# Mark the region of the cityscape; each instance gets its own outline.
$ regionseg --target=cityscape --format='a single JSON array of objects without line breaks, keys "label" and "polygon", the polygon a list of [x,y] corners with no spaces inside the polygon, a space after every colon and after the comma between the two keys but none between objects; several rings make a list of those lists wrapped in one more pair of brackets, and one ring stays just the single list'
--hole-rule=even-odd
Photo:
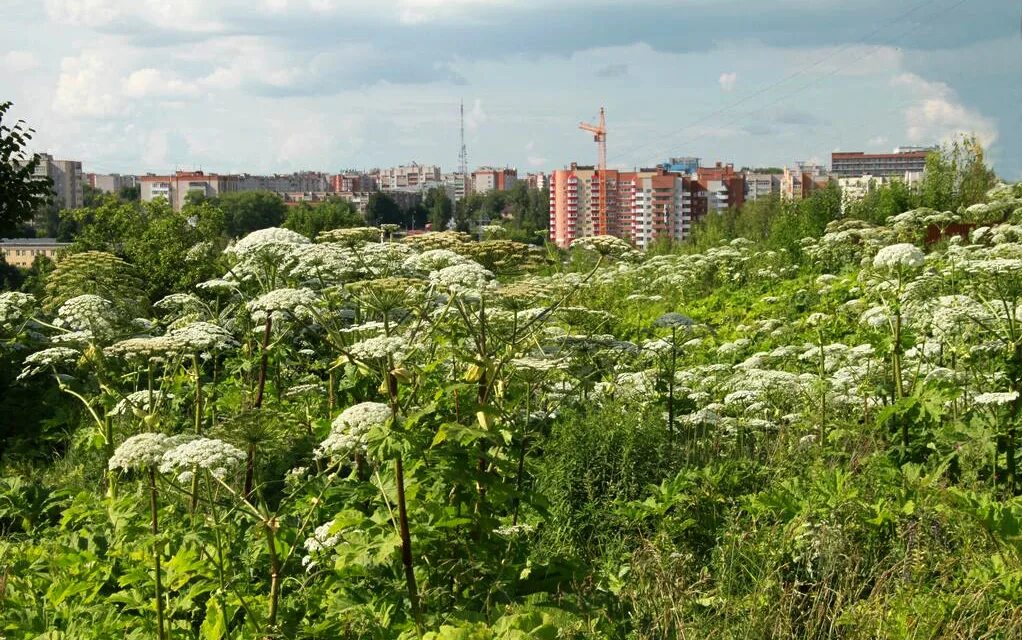
[{"label": "cityscape", "polygon": [[[896,148],[890,153],[833,152],[830,167],[804,162],[767,170],[735,169],[734,163],[717,161],[705,167],[698,157],[672,157],[651,168],[623,171],[579,163],[547,172],[538,171],[519,176],[516,167],[480,167],[470,172],[445,172],[440,166],[413,164],[363,171],[326,172],[306,171],[285,175],[222,174],[200,170],[138,175],[84,173],[82,160],[58,160],[43,153],[35,175],[52,180],[54,204],[61,209],[83,208],[85,187],[107,195],[137,188],[142,203],[163,199],[179,212],[190,195],[211,198],[228,192],[263,191],[275,194],[287,205],[320,203],[332,198],[347,200],[363,215],[371,193],[386,193],[406,208],[420,202],[427,191],[440,188],[454,204],[467,195],[509,190],[517,184],[549,193],[549,241],[564,249],[582,237],[605,234],[625,239],[641,250],[661,239],[683,241],[690,236],[694,225],[709,214],[742,207],[744,203],[773,195],[787,201],[800,200],[833,182],[839,188],[844,203],[854,202],[887,183],[898,181],[912,188],[922,182],[927,156],[939,148],[910,146]],[[9,263],[27,267],[37,252],[62,246],[55,240],[33,240],[34,250],[12,239],[0,244]],[[405,229],[413,234],[429,229]]]}]

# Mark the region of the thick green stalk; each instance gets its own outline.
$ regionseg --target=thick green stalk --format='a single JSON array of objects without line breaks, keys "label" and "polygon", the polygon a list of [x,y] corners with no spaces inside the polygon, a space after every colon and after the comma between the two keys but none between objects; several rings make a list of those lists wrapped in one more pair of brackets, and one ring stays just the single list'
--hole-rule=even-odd
[{"label": "thick green stalk", "polygon": [[167,636],[166,630],[161,569],[161,546],[158,539],[159,532],[158,521],[158,498],[155,475],[155,471],[150,465],[148,472],[150,494],[151,528],[154,540],[154,558],[156,599],[158,630],[158,640],[166,640]]}]

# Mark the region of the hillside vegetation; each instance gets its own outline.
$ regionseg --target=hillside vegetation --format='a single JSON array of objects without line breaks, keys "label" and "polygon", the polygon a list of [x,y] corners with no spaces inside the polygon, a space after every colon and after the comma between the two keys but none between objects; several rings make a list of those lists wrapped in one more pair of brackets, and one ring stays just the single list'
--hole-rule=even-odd
[{"label": "hillside vegetation", "polygon": [[0,636],[7,638],[218,638],[502,640],[525,638],[1010,638],[1022,636],[1022,482],[1018,465],[1022,375],[1022,186],[998,185],[977,204],[952,212],[916,208],[876,224],[858,218],[774,220],[775,227],[811,234],[783,247],[742,238],[644,255],[610,236],[581,240],[566,254],[500,239],[477,242],[453,231],[396,239],[391,228],[336,228],[315,239],[279,227],[255,231],[224,249],[199,243],[185,256],[216,277],[152,302],[137,266],[104,251],[82,251],[63,258],[36,293],[0,293],[5,430],[0,493]]}]

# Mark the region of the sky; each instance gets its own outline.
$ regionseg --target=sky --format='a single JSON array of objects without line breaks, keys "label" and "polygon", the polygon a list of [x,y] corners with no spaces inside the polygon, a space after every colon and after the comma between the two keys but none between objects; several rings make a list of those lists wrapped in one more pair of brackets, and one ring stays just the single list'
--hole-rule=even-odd
[{"label": "sky", "polygon": [[596,144],[577,125],[607,108],[609,165],[620,168],[650,166],[671,156],[692,155],[742,166],[785,166],[801,160],[828,164],[831,151],[891,151],[895,146],[938,144],[966,131],[982,140],[993,168],[1006,180],[1022,179],[1022,6],[1013,0],[544,0],[4,0],[0,28],[0,99],[15,102],[10,114],[36,129],[32,149],[82,161],[85,172],[162,173],[180,169],[259,173],[370,168],[417,162],[456,170],[460,148],[459,105],[463,100],[469,165],[516,166],[520,174],[597,160]]}]

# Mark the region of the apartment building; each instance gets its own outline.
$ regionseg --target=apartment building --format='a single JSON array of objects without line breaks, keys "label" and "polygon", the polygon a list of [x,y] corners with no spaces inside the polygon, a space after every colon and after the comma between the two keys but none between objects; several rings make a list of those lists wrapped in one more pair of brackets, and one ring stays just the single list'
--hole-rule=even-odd
[{"label": "apartment building", "polygon": [[745,190],[744,201],[752,201],[779,193],[781,186],[781,174],[772,173],[750,172],[745,172]]},{"label": "apartment building", "polygon": [[672,157],[659,166],[668,172],[691,176],[695,176],[700,167],[701,158],[688,156]]},{"label": "apartment building", "polygon": [[503,168],[485,167],[481,167],[472,173],[472,190],[477,193],[484,193],[495,190],[500,191],[506,191],[513,187],[517,182],[517,169],[508,167]]},{"label": "apartment building", "polygon": [[526,179],[527,187],[531,189],[537,189],[541,190],[549,187],[549,178],[544,172],[536,172],[534,173],[528,173]]},{"label": "apartment building", "polygon": [[14,239],[0,239],[0,251],[6,264],[21,268],[30,268],[37,256],[43,256],[55,260],[60,250],[66,247],[71,243],[59,242],[53,238],[18,238]]},{"label": "apartment building", "polygon": [[49,178],[52,182],[53,205],[60,209],[76,209],[84,206],[82,162],[74,160],[57,160],[51,154],[41,153],[37,155],[39,160],[33,172],[34,176],[40,178]]},{"label": "apartment building", "polygon": [[710,211],[723,211],[729,208],[739,208],[744,204],[746,187],[744,174],[735,170],[733,164],[717,162],[713,167],[697,167],[695,175],[708,193],[707,205]]},{"label": "apartment building", "polygon": [[175,211],[180,211],[190,193],[196,193],[208,198],[212,198],[224,193],[236,192],[240,190],[240,178],[236,175],[207,174],[202,171],[179,171],[171,175],[161,175],[149,174],[138,177],[141,188],[141,200],[146,203],[161,198],[168,201]]},{"label": "apartment building", "polygon": [[432,186],[440,186],[442,173],[440,167],[435,165],[420,165],[415,162],[410,165],[403,165],[379,170],[377,178],[380,190],[403,189],[426,189]]},{"label": "apartment building", "polygon": [[104,193],[117,193],[122,189],[128,187],[135,187],[138,183],[138,178],[133,175],[123,175],[115,173],[105,174],[87,173],[85,176],[86,183],[95,189]]},{"label": "apartment building", "polygon": [[627,172],[609,169],[602,178],[595,167],[574,165],[569,168],[552,172],[550,176],[550,240],[564,248],[577,239],[593,235],[598,226],[600,212],[599,193],[602,179],[606,179],[607,209],[607,233],[627,239],[639,248],[646,248],[659,239],[683,240],[691,231],[693,224],[707,212],[707,190],[693,177],[669,173],[661,167]]},{"label": "apartment building", "polygon": [[257,175],[243,174],[237,176],[237,191],[249,191],[262,190],[281,194],[286,193],[320,193],[330,190],[331,180],[327,174],[319,172],[306,171],[289,174]]},{"label": "apartment building", "polygon": [[377,189],[376,180],[368,174],[351,171],[330,176],[330,191],[341,193],[372,192]]},{"label": "apartment building", "polygon": [[868,175],[876,177],[897,177],[904,178],[906,173],[922,173],[925,169],[926,157],[937,149],[933,147],[898,147],[893,154],[869,154],[862,152],[833,152],[831,160],[831,172],[836,178],[849,177],[859,177]]}]

